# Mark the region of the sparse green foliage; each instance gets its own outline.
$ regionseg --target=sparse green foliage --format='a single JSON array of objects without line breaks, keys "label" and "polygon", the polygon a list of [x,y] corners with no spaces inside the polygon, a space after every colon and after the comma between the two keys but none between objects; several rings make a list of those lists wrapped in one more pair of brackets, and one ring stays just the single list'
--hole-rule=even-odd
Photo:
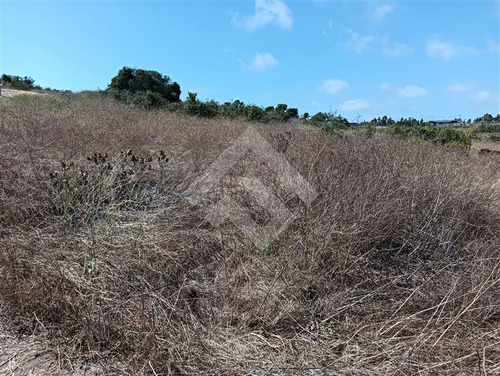
[{"label": "sparse green foliage", "polygon": [[479,131],[482,132],[488,133],[495,132],[500,132],[500,124],[483,124],[479,125]]},{"label": "sparse green foliage", "polygon": [[395,122],[392,118],[385,115],[382,117],[375,118],[370,122],[374,124],[374,126],[388,126],[394,124],[395,124]]},{"label": "sparse green foliage", "polygon": [[374,135],[376,130],[375,126],[372,122],[368,122],[364,124],[363,127],[364,132],[369,136],[370,136]]},{"label": "sparse green foliage", "polygon": [[411,126],[405,123],[397,123],[388,127],[389,134],[415,137],[424,140],[442,144],[457,146],[467,149],[471,147],[472,139],[475,135],[475,130],[465,132],[461,130],[450,127],[432,127],[427,125],[423,126]]},{"label": "sparse green foliage", "polygon": [[314,125],[319,127],[330,133],[340,130],[349,128],[349,123],[346,118],[343,117],[335,112],[328,112],[330,113],[323,112],[319,112],[310,118],[309,122]]},{"label": "sparse green foliage", "polygon": [[470,140],[477,139],[479,131],[479,128],[476,126],[471,126],[473,127],[469,127],[463,132],[465,132],[465,136]]}]

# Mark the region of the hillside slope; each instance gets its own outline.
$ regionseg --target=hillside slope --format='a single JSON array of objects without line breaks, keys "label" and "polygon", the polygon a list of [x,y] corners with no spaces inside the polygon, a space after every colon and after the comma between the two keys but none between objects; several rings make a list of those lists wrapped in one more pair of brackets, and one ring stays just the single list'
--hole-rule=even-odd
[{"label": "hillside slope", "polygon": [[[192,118],[163,112],[136,110],[111,101],[79,97],[26,96],[15,101],[0,101],[4,122],[0,133],[0,308],[1,338],[0,373],[86,374],[329,375],[444,374],[459,375],[500,373],[500,208],[498,156],[467,154],[463,150],[381,134],[312,132],[289,124],[258,125],[237,120]],[[273,223],[274,207],[262,205],[261,198],[275,196],[296,217],[268,244],[258,247],[245,229],[250,217],[259,227]],[[274,169],[282,157],[317,193],[310,206],[291,188],[296,180]],[[245,222],[226,220],[217,225],[209,213],[224,197],[245,210]],[[209,169],[225,172],[201,200],[193,201],[190,188]],[[268,146],[239,153],[238,138],[251,126]],[[238,155],[238,162],[229,168],[213,168],[222,155]]]}]

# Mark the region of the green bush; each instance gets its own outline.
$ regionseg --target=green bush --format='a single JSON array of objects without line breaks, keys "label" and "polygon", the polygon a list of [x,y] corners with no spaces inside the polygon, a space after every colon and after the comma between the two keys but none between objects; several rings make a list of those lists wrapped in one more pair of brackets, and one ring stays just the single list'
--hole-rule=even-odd
[{"label": "green bush", "polygon": [[127,67],[123,67],[111,81],[107,88],[106,92],[119,101],[149,109],[154,108],[160,108],[169,103],[179,102],[181,92],[180,87],[176,82],[172,82],[170,77],[163,75],[158,72],[150,70],[135,69]]},{"label": "green bush", "polygon": [[500,124],[483,124],[479,125],[479,131],[482,132],[489,133],[496,132],[500,132]]},{"label": "green bush", "polygon": [[143,93],[138,93],[127,98],[127,102],[140,107],[147,109],[159,108],[165,105],[167,102],[163,96],[160,93],[149,90]]},{"label": "green bush", "polygon": [[246,107],[246,111],[245,118],[250,121],[265,122],[268,118],[269,114],[265,110],[260,107],[253,105],[251,105]]},{"label": "green bush", "polygon": [[364,132],[369,136],[371,136],[375,134],[376,130],[375,124],[371,122],[368,122],[364,124],[363,127]]},{"label": "green bush", "polygon": [[5,87],[11,88],[13,89],[29,91],[35,89],[41,89],[41,87],[37,85],[34,85],[35,80],[30,77],[10,76],[12,75],[3,74],[1,78],[4,83]]},{"label": "green bush", "polygon": [[427,125],[423,126],[412,126],[400,123],[396,123],[388,127],[388,133],[395,135],[399,135],[407,137],[413,137],[432,142],[457,146],[464,148],[469,148],[475,133],[471,131],[465,132],[461,130],[450,127],[432,127]]},{"label": "green bush", "polygon": [[321,128],[330,133],[333,133],[339,130],[349,129],[349,123],[346,118],[343,117],[335,112],[323,113],[325,112],[318,112],[318,113],[311,117],[311,119],[307,122],[313,125]]}]

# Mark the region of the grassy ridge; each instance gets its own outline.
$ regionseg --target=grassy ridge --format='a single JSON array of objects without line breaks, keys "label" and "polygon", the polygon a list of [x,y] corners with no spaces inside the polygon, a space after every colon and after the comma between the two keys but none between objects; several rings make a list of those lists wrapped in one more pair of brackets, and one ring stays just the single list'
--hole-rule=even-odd
[{"label": "grassy ridge", "polygon": [[363,132],[336,135],[300,129],[293,124],[256,126],[259,132],[314,186],[319,196],[308,209],[279,185],[267,169],[251,154],[223,180],[224,189],[231,190],[235,200],[250,206],[255,221],[265,223],[267,216],[234,183],[239,175],[259,179],[300,215],[284,233],[266,249],[257,249],[228,223],[216,230],[204,220],[208,207],[190,205],[183,192],[250,124],[239,120],[199,118],[130,108],[112,101],[87,98],[18,98],[0,103],[3,119],[0,144],[0,299],[7,304],[1,316],[13,332],[47,336],[73,359],[82,356],[109,366],[120,360],[131,374],[305,374],[312,370],[333,374],[385,374],[400,371],[407,374],[470,374],[478,369],[477,349],[485,349],[487,373],[499,373],[499,324],[500,241],[499,176],[496,156],[469,156],[461,151],[428,143],[417,143],[383,134],[370,135]]}]

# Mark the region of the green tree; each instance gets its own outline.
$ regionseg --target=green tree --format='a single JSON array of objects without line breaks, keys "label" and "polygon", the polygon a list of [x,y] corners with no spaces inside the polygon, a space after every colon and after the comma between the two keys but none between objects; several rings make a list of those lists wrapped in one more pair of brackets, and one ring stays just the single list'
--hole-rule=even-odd
[{"label": "green tree", "polygon": [[130,68],[131,67],[123,67],[111,81],[106,91],[113,93],[119,99],[134,103],[145,103],[150,105],[149,107],[158,107],[166,103],[172,103],[179,102],[181,92],[180,87],[176,82],[172,82],[170,78],[156,71]]},{"label": "green tree", "polygon": [[296,108],[288,108],[286,112],[288,118],[298,118],[298,109]]},{"label": "green tree", "polygon": [[319,112],[312,116],[311,121],[314,122],[326,122],[328,118],[327,114],[322,112]]},{"label": "green tree", "polygon": [[5,86],[20,90],[24,90],[28,91],[34,89],[41,89],[41,87],[37,85],[34,85],[35,80],[33,78],[25,76],[26,77],[17,76],[13,76],[5,74],[2,74],[1,80],[3,81]]},{"label": "green tree", "polygon": [[275,111],[278,113],[285,113],[288,107],[286,104],[278,104]]},{"label": "green tree", "polygon": [[310,121],[315,125],[323,128],[329,132],[333,132],[340,129],[346,129],[349,127],[349,123],[346,118],[343,117],[335,112],[330,112],[326,113],[322,112],[319,112],[313,116]]},{"label": "green tree", "polygon": [[217,116],[219,108],[219,104],[215,101],[205,102],[201,102],[197,97],[197,93],[188,92],[188,96],[185,103],[185,113],[193,116],[206,117],[213,117]]},{"label": "green tree", "polygon": [[493,121],[493,116],[491,114],[487,113],[484,116],[483,114],[482,120],[486,122],[490,122]]},{"label": "green tree", "polygon": [[264,122],[266,118],[266,112],[260,107],[253,105],[248,105],[250,106],[246,106],[246,119],[250,121]]}]

